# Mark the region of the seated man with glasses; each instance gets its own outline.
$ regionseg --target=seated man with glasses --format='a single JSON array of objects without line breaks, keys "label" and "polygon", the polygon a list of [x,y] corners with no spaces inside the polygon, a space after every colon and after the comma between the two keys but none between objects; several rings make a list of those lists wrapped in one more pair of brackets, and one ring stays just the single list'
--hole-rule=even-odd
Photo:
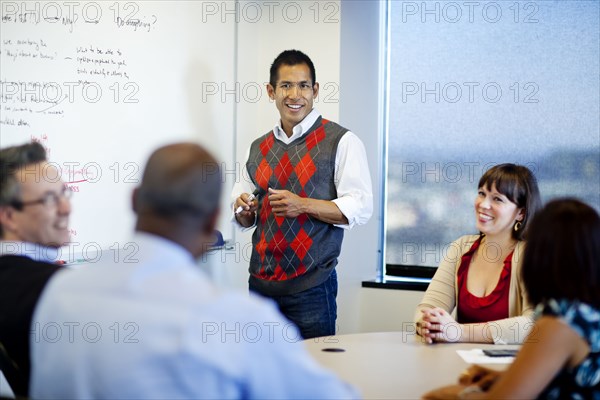
[{"label": "seated man with glasses", "polygon": [[54,264],[57,259],[59,248],[69,241],[68,225],[71,208],[69,200],[71,193],[60,178],[60,172],[47,161],[45,149],[37,142],[0,150],[0,341],[16,369],[16,375],[6,377],[16,395],[27,396],[30,371],[29,346],[30,325],[34,308],[46,284],[53,274],[62,268]]}]

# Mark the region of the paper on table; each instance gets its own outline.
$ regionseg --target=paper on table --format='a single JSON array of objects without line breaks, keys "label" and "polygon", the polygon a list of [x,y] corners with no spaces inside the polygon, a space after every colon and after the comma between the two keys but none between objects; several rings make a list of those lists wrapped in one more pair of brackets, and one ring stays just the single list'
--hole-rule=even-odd
[{"label": "paper on table", "polygon": [[466,363],[473,364],[508,364],[513,363],[514,357],[491,357],[487,356],[483,353],[482,349],[472,349],[470,350],[457,350],[457,352],[463,359]]}]

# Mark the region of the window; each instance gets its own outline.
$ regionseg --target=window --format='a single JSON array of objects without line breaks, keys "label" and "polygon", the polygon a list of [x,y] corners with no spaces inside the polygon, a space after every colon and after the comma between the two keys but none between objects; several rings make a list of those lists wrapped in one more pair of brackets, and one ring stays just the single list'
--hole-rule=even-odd
[{"label": "window", "polygon": [[499,2],[389,1],[389,114],[385,261],[388,275],[400,269],[402,275],[413,267],[437,266],[451,242],[465,234],[476,233],[473,205],[479,179],[485,170],[496,163],[511,162],[528,166],[537,176],[543,201],[560,196],[575,196],[600,210],[600,133],[599,2],[577,1],[506,1]]}]

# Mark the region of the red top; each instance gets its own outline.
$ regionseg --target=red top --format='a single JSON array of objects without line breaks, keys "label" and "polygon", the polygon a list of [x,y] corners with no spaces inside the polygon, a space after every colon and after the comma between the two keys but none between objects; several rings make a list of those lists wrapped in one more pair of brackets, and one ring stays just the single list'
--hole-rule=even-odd
[{"label": "red top", "polygon": [[475,323],[493,321],[508,318],[509,314],[509,295],[512,251],[504,261],[504,265],[497,284],[493,292],[484,297],[478,297],[470,293],[467,288],[467,279],[469,268],[473,255],[480,245],[481,239],[480,237],[462,257],[457,276],[458,286],[458,299],[457,322],[462,323]]}]

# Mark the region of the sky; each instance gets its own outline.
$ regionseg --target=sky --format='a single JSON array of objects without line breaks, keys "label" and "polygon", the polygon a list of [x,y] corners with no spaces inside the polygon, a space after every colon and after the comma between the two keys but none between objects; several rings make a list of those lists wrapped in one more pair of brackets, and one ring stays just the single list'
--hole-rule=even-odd
[{"label": "sky", "polygon": [[390,154],[454,154],[474,158],[490,154],[506,153],[519,160],[541,156],[558,148],[594,150],[600,146],[600,96],[599,39],[600,1],[476,2],[409,2],[391,1],[390,116]]}]

